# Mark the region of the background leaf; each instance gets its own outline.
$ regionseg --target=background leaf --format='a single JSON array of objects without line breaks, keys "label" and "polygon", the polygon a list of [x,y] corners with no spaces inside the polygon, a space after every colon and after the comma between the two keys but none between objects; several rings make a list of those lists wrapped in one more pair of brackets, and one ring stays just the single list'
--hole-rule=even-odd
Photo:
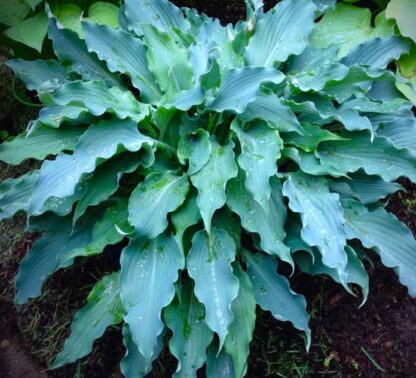
[{"label": "background leaf", "polygon": [[411,0],[390,0],[386,9],[386,17],[395,19],[402,35],[411,38],[416,44],[416,30],[414,26],[414,16],[416,13],[416,3]]},{"label": "background leaf", "polygon": [[41,12],[34,16],[14,25],[5,31],[5,34],[10,38],[16,41],[20,42],[41,52],[44,39],[46,35],[47,31],[47,26],[48,22],[46,14]]},{"label": "background leaf", "polygon": [[8,25],[14,25],[24,20],[30,12],[31,8],[25,0],[3,0],[0,4],[0,23]]},{"label": "background leaf", "polygon": [[90,5],[88,12],[88,19],[96,23],[102,25],[106,25],[116,29],[119,25],[118,15],[119,9],[116,5],[107,2],[97,1]]},{"label": "background leaf", "polygon": [[394,22],[386,20],[383,12],[378,15],[375,19],[375,27],[371,27],[371,11],[365,8],[361,8],[340,2],[336,5],[335,9],[331,9],[325,13],[323,17],[315,27],[311,36],[311,41],[312,47],[322,48],[326,48],[333,44],[339,47],[339,51],[338,55],[340,58],[347,55],[353,48],[366,41],[378,37],[386,37],[394,34]]}]

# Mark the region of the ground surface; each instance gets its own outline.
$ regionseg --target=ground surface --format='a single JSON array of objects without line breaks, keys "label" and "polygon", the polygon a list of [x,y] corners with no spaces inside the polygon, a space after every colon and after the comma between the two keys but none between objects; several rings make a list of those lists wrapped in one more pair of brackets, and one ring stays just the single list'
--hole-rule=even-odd
[{"label": "ground surface", "polygon": [[[307,297],[312,318],[313,342],[310,354],[305,354],[302,337],[289,326],[275,320],[268,314],[260,311],[251,348],[248,377],[399,377],[416,377],[416,301],[409,297],[393,272],[382,267],[374,254],[374,267],[368,264],[370,275],[370,295],[367,303],[359,310],[360,298],[354,298],[328,279],[298,276],[293,279],[294,289]],[[13,281],[20,260],[36,239],[36,235],[22,233],[25,220],[19,216],[10,221],[0,223],[0,376],[17,378],[24,377],[120,377],[118,363],[124,354],[119,329],[115,327],[108,330],[95,345],[93,353],[79,363],[50,372],[44,369],[60,348],[69,330],[69,325],[75,311],[85,303],[85,298],[97,278],[117,267],[119,248],[114,248],[84,264],[80,262],[75,268],[59,272],[47,282],[44,296],[17,311],[13,303]],[[199,8],[212,16],[220,17],[223,23],[234,22],[244,16],[245,11],[241,1],[218,1],[176,0],[177,5]],[[389,208],[416,233],[416,186],[403,182],[407,190],[396,195],[389,202]],[[16,102],[4,103],[14,97],[10,91],[0,91],[0,129],[13,133],[23,122],[15,116],[30,117],[33,111],[24,113]],[[154,366],[154,377],[169,377],[176,367],[176,362],[166,350]],[[24,173],[28,166],[14,169],[0,164],[0,180]]]}]

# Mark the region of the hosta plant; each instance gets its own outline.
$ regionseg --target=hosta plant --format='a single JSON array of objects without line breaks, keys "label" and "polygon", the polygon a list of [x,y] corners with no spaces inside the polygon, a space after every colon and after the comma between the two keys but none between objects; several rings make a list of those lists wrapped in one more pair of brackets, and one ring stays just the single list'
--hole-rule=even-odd
[{"label": "hosta plant", "polygon": [[178,361],[175,377],[191,377],[206,363],[206,376],[245,376],[257,305],[281,321],[288,321],[304,334],[307,348],[312,341],[305,298],[291,289],[288,278],[276,272],[280,265],[312,275],[327,274],[353,294],[353,286],[361,287],[364,303],[368,293],[368,276],[361,261],[372,248],[386,266],[393,268],[412,296],[416,295],[416,243],[410,231],[384,208],[386,196],[402,188],[394,181],[403,176],[416,182],[416,123],[411,104],[397,89],[395,61],[409,52],[411,42],[395,33],[394,23],[379,15],[373,27],[369,16],[344,30],[334,13],[351,9],[342,4],[332,11],[333,1],[283,0],[265,14],[261,1],[248,1],[248,20],[228,26],[190,9],[180,10],[166,0],[126,0],[119,13],[119,29],[83,21],[83,38],[60,25],[49,10],[48,33],[58,60],[44,61],[11,60],[7,63],[45,105],[38,118],[30,123],[26,133],[0,146],[0,159],[14,166],[27,159],[44,160],[40,169],[1,183],[0,218],[26,211],[29,230],[43,233],[22,262],[16,281],[16,304],[21,304],[41,294],[41,286],[54,272],[102,252],[109,245],[121,245],[120,269],[104,277],[94,286],[85,306],[76,313],[69,336],[51,367],[56,368],[87,355],[108,326],[120,323],[126,352],[120,369],[127,378],[146,375],[165,344]]}]

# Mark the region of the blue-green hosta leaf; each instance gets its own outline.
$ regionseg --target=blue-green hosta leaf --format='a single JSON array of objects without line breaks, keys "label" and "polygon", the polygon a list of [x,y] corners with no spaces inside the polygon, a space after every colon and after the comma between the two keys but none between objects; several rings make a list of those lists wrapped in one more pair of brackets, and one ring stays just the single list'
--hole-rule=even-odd
[{"label": "blue-green hosta leaf", "polygon": [[213,138],[211,141],[212,146],[212,150],[209,161],[201,170],[191,177],[192,183],[198,190],[197,204],[204,222],[206,230],[210,235],[212,217],[215,211],[223,206],[226,200],[225,190],[227,182],[238,175],[238,170],[237,165],[235,161],[233,149],[234,146],[231,142],[224,146],[219,145]]},{"label": "blue-green hosta leaf", "polygon": [[89,127],[85,133],[80,139],[75,151],[73,155],[65,154],[61,154],[54,160],[46,160],[42,166],[39,177],[33,188],[33,192],[29,211],[31,215],[36,215],[41,214],[45,211],[44,206],[48,199],[53,198],[62,199],[73,195],[77,185],[83,176],[94,171],[99,159],[108,159],[117,153],[120,146],[123,146],[126,150],[134,152],[139,150],[145,142],[150,145],[154,142],[148,138],[140,134],[134,121],[113,119],[113,120],[102,121]]},{"label": "blue-green hosta leaf", "polygon": [[213,338],[213,334],[204,321],[205,313],[204,307],[196,298],[193,292],[193,287],[189,281],[186,285],[182,284],[179,299],[166,308],[164,312],[164,319],[167,326],[173,333],[172,337],[169,342],[169,349],[172,355],[174,355],[178,361],[177,368],[173,378],[184,377],[196,377],[197,370],[202,367],[206,359],[206,350]]},{"label": "blue-green hosta leaf", "polygon": [[[302,225],[299,217],[289,217],[285,225],[286,235],[285,243],[289,246],[292,253],[300,251],[308,252],[312,259],[314,255],[313,251],[313,247],[309,246],[301,237]],[[298,257],[298,255],[295,256]]]},{"label": "blue-green hosta leaf", "polygon": [[197,41],[199,42],[190,46],[190,59],[195,79],[196,80],[200,80],[201,76],[207,73],[210,67],[210,58],[211,58],[210,54],[211,50],[215,45],[212,41],[208,42]]},{"label": "blue-green hosta leaf", "polygon": [[199,80],[203,89],[208,90],[212,89],[217,88],[220,86],[222,77],[220,70],[221,68],[218,63],[217,59],[211,56],[210,61],[210,63],[208,71],[199,78]]},{"label": "blue-green hosta leaf", "polygon": [[398,60],[400,56],[408,53],[410,49],[410,42],[399,36],[391,36],[384,38],[376,38],[363,43],[355,48],[346,56],[340,62],[348,66],[355,65],[367,66],[371,68],[386,68],[389,63],[394,60]]},{"label": "blue-green hosta leaf", "polygon": [[[287,236],[286,243],[290,246],[292,253],[297,252],[294,257],[297,264],[304,272],[314,275],[321,274],[326,274],[333,278],[337,283],[342,283],[338,272],[334,269],[330,268],[323,264],[321,255],[316,249],[309,246],[301,239],[301,231],[302,227],[300,223],[293,220],[287,223]],[[356,284],[360,286],[363,294],[363,300],[360,307],[366,302],[369,290],[369,280],[368,275],[362,263],[353,249],[347,245],[345,249],[348,257],[348,263],[346,269],[346,281],[344,284],[345,289],[350,293],[355,295],[348,284]]]},{"label": "blue-green hosta leaf", "polygon": [[[392,121],[392,119],[397,119],[397,117],[409,119],[416,119],[410,110],[412,106],[403,99],[399,97],[395,96],[391,99],[387,99],[383,96],[382,96],[374,101],[370,98],[363,97],[345,102],[342,106],[345,109],[353,109],[365,113],[369,113],[369,117],[373,116],[378,117],[378,116],[387,117]],[[377,83],[390,83],[390,81],[373,82],[372,91]],[[369,96],[371,97],[371,91]],[[376,123],[378,126],[379,122]]]},{"label": "blue-green hosta leaf", "polygon": [[14,40],[22,43],[40,52],[41,52],[44,39],[46,35],[47,31],[48,19],[45,13],[41,12],[32,17],[28,18],[19,23],[12,26],[3,32],[10,38]]},{"label": "blue-green hosta leaf", "polygon": [[240,378],[245,376],[247,369],[247,360],[249,353],[249,345],[252,339],[255,326],[256,314],[256,302],[253,289],[252,284],[246,272],[241,268],[240,264],[236,264],[234,271],[240,283],[239,294],[232,304],[232,311],[235,317],[229,328],[229,333],[226,338],[224,346],[226,351],[232,358],[236,377]]},{"label": "blue-green hosta leaf", "polygon": [[263,15],[263,11],[264,5],[263,0],[246,0],[245,3],[247,10],[247,14],[248,18],[253,17],[257,18],[258,17],[262,15]]},{"label": "blue-green hosta leaf", "polygon": [[144,43],[147,47],[147,64],[161,90],[168,93],[167,98],[171,101],[174,94],[176,99],[176,93],[180,91],[190,89],[193,83],[193,73],[191,65],[189,61],[187,50],[178,45],[173,38],[169,34],[165,33],[150,25],[142,25],[141,27],[145,32],[144,39]]},{"label": "blue-green hosta leaf", "polygon": [[338,47],[333,45],[327,48],[323,49],[315,48],[308,46],[303,51],[300,55],[291,56],[288,61],[286,65],[286,71],[295,75],[303,72],[312,73],[318,70],[323,66],[327,66],[330,64],[336,63],[339,60],[337,59]]},{"label": "blue-green hosta leaf", "polygon": [[73,151],[81,136],[86,131],[85,127],[74,126],[64,127],[56,129],[41,125],[30,133],[26,134],[22,134],[18,136],[10,142],[5,142],[0,145],[0,159],[10,165],[17,165],[30,158],[41,160],[50,155],[55,155],[63,151]]},{"label": "blue-green hosta leaf", "polygon": [[107,327],[111,325],[120,323],[122,321],[124,312],[119,296],[120,292],[120,286],[119,281],[120,273],[116,272],[109,275],[105,276],[95,284],[87,299],[87,304],[76,313],[71,326],[71,334],[66,340],[63,349],[57,356],[51,366],[53,369],[75,361],[89,354],[92,350],[94,341],[103,335]]},{"label": "blue-green hosta leaf", "polygon": [[249,103],[245,111],[239,117],[241,120],[250,121],[255,119],[259,119],[267,122],[280,132],[286,132],[293,131],[302,134],[303,132],[300,124],[295,115],[288,106],[284,105],[277,95],[273,93],[268,93],[261,91],[257,93],[257,97],[253,102]]},{"label": "blue-green hosta leaf", "polygon": [[412,106],[408,104],[404,104],[398,108],[388,105],[376,107],[367,104],[368,109],[360,109],[354,101],[349,101],[345,106],[357,108],[360,112],[369,111],[368,116],[375,130],[383,129],[383,125],[402,123],[416,123],[416,118],[411,109]]},{"label": "blue-green hosta leaf", "polygon": [[[360,286],[363,296],[363,300],[360,307],[367,301],[369,290],[369,278],[364,266],[360,259],[358,258],[356,253],[350,246],[346,246],[345,250],[348,257],[348,261],[346,269],[346,283],[345,287],[348,292],[353,293],[349,285],[351,284],[355,284]],[[303,253],[295,253],[295,261],[302,271],[312,275],[327,274],[335,281],[342,284],[342,281],[337,271],[326,266],[322,261],[322,257],[317,251],[313,250],[313,262],[310,255]]]},{"label": "blue-green hosta leaf", "polygon": [[337,169],[331,164],[328,162],[322,162],[316,157],[314,153],[307,153],[292,147],[288,147],[283,149],[282,154],[283,158],[288,159],[294,161],[298,165],[302,172],[315,176],[323,176],[330,175],[334,177],[346,177],[347,175],[343,172]]},{"label": "blue-green hosta leaf", "polygon": [[320,144],[316,153],[321,162],[330,164],[340,171],[346,173],[358,171],[361,167],[367,174],[380,176],[386,181],[392,181],[401,176],[405,176],[416,181],[416,156],[406,150],[397,150],[387,138],[383,137],[375,137],[372,143],[367,133],[354,133],[352,139],[345,141],[334,141],[324,142]]},{"label": "blue-green hosta leaf", "polygon": [[222,350],[218,353],[218,345],[215,341],[208,349],[207,357],[206,370],[206,378],[231,378],[236,377],[231,356]]},{"label": "blue-green hosta leaf", "polygon": [[269,12],[256,24],[254,34],[250,40],[246,52],[246,59],[248,64],[252,66],[263,67],[273,67],[275,62],[282,62],[286,61],[289,55],[296,55],[301,53],[306,46],[314,24],[314,15],[315,7],[312,1],[308,0],[300,0],[296,1],[284,0],[277,4],[273,10]]},{"label": "blue-green hosta leaf", "polygon": [[126,0],[124,12],[128,21],[129,29],[134,31],[139,37],[147,32],[142,28],[142,24],[149,24],[159,29],[160,31],[170,33],[174,28],[179,29],[185,32],[190,28],[190,24],[184,17],[180,9],[175,6],[174,4],[167,0],[150,1],[144,0]]},{"label": "blue-green hosta leaf", "polygon": [[362,68],[355,66],[350,67],[350,68],[347,76],[341,80],[331,80],[326,83],[323,92],[334,99],[339,103],[343,103],[351,97],[354,96],[359,97],[368,92],[371,88],[374,79],[379,79],[383,74],[388,72],[381,70],[373,70],[371,73]]},{"label": "blue-green hosta leaf", "polygon": [[307,123],[303,123],[302,127],[304,131],[304,135],[301,135],[295,132],[286,133],[282,133],[281,135],[286,145],[293,145],[302,149],[306,152],[314,152],[319,144],[323,141],[330,140],[341,140],[345,139],[338,135],[318,126],[311,124]]},{"label": "blue-green hosta leaf", "polygon": [[85,34],[85,40],[88,50],[97,54],[100,59],[105,61],[108,67],[111,72],[120,72],[131,77],[132,82],[135,87],[141,91],[141,95],[146,102],[155,102],[159,100],[161,96],[160,90],[150,72],[146,58],[146,49],[140,40],[121,30],[88,22],[83,22],[83,30]]},{"label": "blue-green hosta leaf", "polygon": [[375,19],[375,27],[372,26],[371,13],[370,9],[356,7],[349,4],[342,3],[338,3],[335,8],[328,11],[314,28],[311,37],[311,46],[324,49],[332,45],[338,46],[339,50],[338,56],[341,58],[345,56],[355,47],[364,42],[377,37],[387,37],[394,34],[394,22],[385,20],[384,12],[381,12]]},{"label": "blue-green hosta leaf", "polygon": [[[241,68],[245,68],[245,63],[244,59],[242,55],[246,42],[245,43],[246,31],[244,30],[235,35],[233,31],[229,33],[234,37],[234,40],[228,40],[225,44],[217,46],[213,49],[213,54],[216,58],[221,76],[225,76],[228,71],[232,69]],[[238,46],[239,40],[241,46]]]},{"label": "blue-green hosta leaf", "polygon": [[290,250],[283,242],[285,236],[284,225],[286,218],[286,209],[283,201],[281,185],[278,179],[274,177],[270,182],[272,191],[268,204],[269,210],[267,214],[262,207],[258,204],[248,192],[244,184],[244,175],[240,174],[238,178],[229,182],[227,189],[227,204],[233,212],[239,215],[241,222],[243,228],[252,233],[257,233],[260,237],[260,245],[263,250],[269,254],[277,256],[293,266],[293,261],[290,255]]},{"label": "blue-green hosta leaf", "polygon": [[340,122],[348,131],[367,130],[373,132],[372,126],[368,118],[360,115],[358,111],[343,105],[337,109],[330,99],[311,93],[306,96],[299,96],[294,100],[287,100],[286,103],[292,110],[292,111],[300,113],[299,118],[302,122],[306,122],[318,125],[324,125],[333,123],[335,121]]},{"label": "blue-green hosta leaf", "polygon": [[90,5],[88,12],[88,19],[95,23],[101,25],[105,25],[109,26],[116,29],[119,25],[118,15],[119,9],[117,6],[111,3],[99,1]]},{"label": "blue-green hosta leaf", "polygon": [[189,276],[195,281],[195,294],[199,301],[205,306],[206,312],[205,320],[207,324],[219,337],[221,350],[228,332],[228,329],[234,318],[231,306],[238,294],[239,286],[239,280],[234,276],[231,263],[236,259],[236,247],[232,238],[226,231],[213,228],[210,236],[204,231],[200,231],[196,233],[192,240],[192,247],[187,257],[187,267]]},{"label": "blue-green hosta leaf", "polygon": [[300,89],[304,92],[313,91],[320,91],[328,81],[332,80],[339,81],[345,78],[349,72],[348,67],[337,63],[337,55],[338,49],[335,45],[325,49],[318,49],[311,47],[307,47],[301,55],[291,57],[288,62],[287,71],[289,74],[289,79],[292,85]]},{"label": "blue-green hosta leaf", "polygon": [[[126,349],[126,353],[123,359],[120,363],[120,369],[122,373],[125,377],[132,378],[144,378],[151,371],[152,365],[146,368],[146,364],[144,358],[140,353],[134,341],[128,324],[124,323],[122,332],[123,334],[123,343]],[[159,337],[158,337],[154,355],[152,357],[151,362],[159,356],[163,349],[164,345],[163,338],[164,334],[163,331]]]},{"label": "blue-green hosta leaf", "polygon": [[124,238],[116,230],[115,225],[120,224],[123,228],[127,216],[126,203],[122,200],[109,207],[103,206],[95,208],[84,216],[81,222],[74,227],[71,217],[54,217],[49,214],[46,218],[49,224],[33,229],[36,231],[47,230],[33,246],[23,260],[16,278],[16,303],[20,304],[25,303],[28,299],[40,296],[42,286],[46,279],[54,272],[61,268],[65,268],[73,264],[74,259],[79,256],[91,256],[101,253],[107,245],[119,243]]},{"label": "blue-green hosta leaf", "polygon": [[229,41],[231,35],[233,35],[233,29],[231,25],[223,26],[218,19],[211,18],[204,13],[198,14],[195,9],[191,9],[183,8],[184,14],[185,12],[187,18],[191,25],[192,33],[198,36],[197,40],[203,43],[209,44],[209,42],[213,41],[219,46],[223,45]]},{"label": "blue-green hosta leaf", "polygon": [[244,258],[248,265],[248,271],[253,287],[257,303],[263,310],[270,311],[277,320],[284,321],[289,321],[298,329],[305,332],[307,340],[307,348],[309,348],[311,341],[311,332],[308,324],[309,320],[309,316],[306,310],[306,301],[303,296],[292,291],[286,278],[276,273],[277,267],[277,262],[273,259],[261,253],[254,254],[248,251],[244,250]]},{"label": "blue-green hosta leaf", "polygon": [[356,201],[351,200],[343,202],[346,225],[345,223],[345,227],[348,238],[352,239],[354,238],[359,239],[366,248],[374,248],[380,256],[383,264],[388,267],[394,268],[399,277],[401,283],[408,287],[410,295],[416,296],[416,275],[414,274],[416,267],[416,242],[411,231],[394,216],[381,208],[371,211]]},{"label": "blue-green hosta leaf", "polygon": [[123,119],[128,117],[138,122],[142,120],[148,115],[149,111],[148,105],[143,104],[137,101],[132,93],[127,91],[122,90],[117,87],[108,88],[104,81],[90,81],[86,82],[78,81],[74,81],[64,85],[53,95],[44,95],[43,101],[63,106],[70,105],[83,105],[95,116],[100,116],[107,112],[114,113],[118,118]]},{"label": "blue-green hosta leaf", "polygon": [[346,236],[343,227],[344,220],[342,208],[339,202],[339,195],[335,193],[330,193],[327,180],[319,177],[306,175],[301,172],[289,174],[283,186],[283,193],[289,200],[289,208],[294,212],[299,213],[301,218],[303,227],[301,232],[301,236],[304,241],[311,246],[316,246],[321,253],[323,263],[328,267],[336,269],[343,283],[345,282],[346,276],[345,270],[347,263],[347,256],[345,252],[346,240]]},{"label": "blue-green hosta leaf", "polygon": [[35,129],[40,126],[43,125],[54,128],[59,128],[61,124],[65,122],[73,124],[91,123],[93,119],[93,116],[89,114],[88,109],[82,106],[74,105],[68,105],[62,106],[56,105],[53,105],[42,108],[37,119],[30,122],[29,127],[30,130]]},{"label": "blue-green hosta leaf", "polygon": [[42,237],[35,242],[20,264],[19,271],[16,277],[16,290],[15,303],[22,304],[27,302],[29,298],[33,298],[40,295],[42,285],[50,274],[55,270],[58,258],[58,254],[64,250],[69,236],[71,232],[71,222],[69,218],[56,218],[55,227],[43,234]]},{"label": "blue-green hosta leaf", "polygon": [[406,149],[411,152],[416,153],[416,120],[412,113],[412,118],[410,118],[403,120],[396,119],[393,114],[392,122],[387,122],[378,127],[376,131],[376,135],[381,136],[387,137],[391,142],[397,149]]},{"label": "blue-green hosta leaf", "polygon": [[74,223],[83,215],[88,207],[97,205],[106,200],[113,194],[115,193],[119,185],[119,182],[123,174],[133,172],[137,169],[139,165],[145,165],[148,160],[152,161],[152,154],[142,148],[141,152],[145,155],[129,154],[130,153],[121,154],[99,166],[95,171],[93,176],[88,181],[86,190],[83,194],[76,206],[73,218]]},{"label": "blue-green hosta leaf", "polygon": [[[390,80],[374,81],[371,89],[368,93],[368,97],[372,100],[379,101],[396,101],[400,100],[404,102],[407,100],[414,103],[414,101],[406,95],[406,92],[401,91],[401,84],[406,86],[411,84],[410,82],[406,82],[406,80],[400,78],[400,73],[397,73],[396,76],[390,76]],[[405,82],[401,82],[402,79]]]},{"label": "blue-green hosta leaf", "polygon": [[120,6],[118,13],[118,18],[120,29],[125,30],[123,31],[129,32],[129,27],[127,17],[125,13],[125,2],[123,2]]},{"label": "blue-green hosta leaf", "polygon": [[109,72],[105,64],[99,60],[96,56],[88,52],[85,42],[73,31],[68,29],[64,29],[58,26],[57,20],[50,15],[48,25],[48,35],[52,42],[54,48],[54,52],[61,62],[72,63],[71,70],[81,75],[86,80],[102,79],[111,84],[117,86],[122,84],[116,76]]},{"label": "blue-green hosta leaf", "polygon": [[16,213],[21,210],[28,211],[32,188],[38,177],[39,171],[35,170],[19,177],[14,179],[8,179],[0,183],[0,221],[7,218],[11,218]]},{"label": "blue-green hosta leaf", "polygon": [[8,25],[14,25],[24,20],[30,12],[30,7],[25,0],[4,0],[0,2],[0,23]]},{"label": "blue-green hosta leaf", "polygon": [[29,90],[35,90],[39,92],[43,90],[54,90],[58,88],[66,82],[68,75],[66,69],[61,64],[54,60],[48,60],[44,61],[42,60],[28,61],[20,59],[14,59],[6,62],[5,64],[11,68],[15,73],[24,83]]},{"label": "blue-green hosta leaf", "polygon": [[242,128],[238,122],[233,122],[231,128],[236,134],[240,142],[241,152],[238,158],[239,165],[244,171],[246,176],[245,185],[247,190],[263,209],[267,215],[269,208],[268,208],[271,190],[270,183],[270,178],[277,173],[277,161],[280,157],[283,146],[283,142],[277,130],[270,129],[264,122],[254,122]]},{"label": "blue-green hosta leaf", "polygon": [[137,186],[131,195],[129,202],[129,222],[135,229],[135,235],[139,237],[154,238],[163,232],[168,225],[167,215],[180,207],[184,202],[190,187],[187,175],[179,176],[170,172],[164,172],[162,173],[154,173],[146,177],[144,181]]},{"label": "blue-green hosta leaf", "polygon": [[348,67],[341,64],[334,64],[329,64],[331,65],[322,66],[314,72],[302,72],[293,76],[289,80],[292,85],[298,88],[303,92],[314,91],[319,91],[323,89],[329,81],[337,82],[345,79],[349,72]]},{"label": "blue-green hosta leaf", "polygon": [[233,239],[236,246],[237,250],[239,250],[241,246],[241,236],[242,232],[240,223],[238,221],[237,215],[232,212],[229,208],[225,206],[221,210],[217,211],[213,219],[214,226],[218,229],[225,230]]},{"label": "blue-green hosta leaf", "polygon": [[[51,197],[46,200],[41,210],[40,214],[50,211],[54,213],[59,216],[65,216],[71,213],[73,208],[74,203],[75,203],[81,198],[87,187],[87,176],[85,176],[76,184],[74,190],[72,194],[63,198],[55,197]],[[30,215],[30,205],[27,213]]]},{"label": "blue-green hosta leaf", "polygon": [[136,239],[131,241],[129,245],[123,250],[121,258],[121,275],[120,279],[121,285],[121,300],[127,313],[124,319],[130,328],[133,339],[145,361],[145,368],[148,368],[156,352],[158,336],[162,333],[164,327],[161,317],[161,312],[172,300],[175,293],[174,284],[178,278],[178,271],[184,267],[184,258],[173,237],[160,235],[156,238],[151,240]]},{"label": "blue-green hosta leaf", "polygon": [[416,7],[415,3],[411,0],[391,0],[388,5],[386,9],[386,17],[395,19],[401,34],[412,39],[416,44],[416,32],[414,26],[414,16],[416,11]]},{"label": "blue-green hosta leaf", "polygon": [[402,185],[392,182],[387,182],[377,176],[370,176],[360,173],[350,175],[350,179],[343,178],[341,179],[330,181],[330,187],[332,191],[335,191],[343,195],[350,196],[358,200],[363,204],[370,204],[376,202],[381,199],[385,198],[398,190],[402,189]]},{"label": "blue-green hosta leaf", "polygon": [[55,270],[68,267],[72,265],[76,257],[82,256],[87,257],[96,255],[102,253],[105,247],[109,245],[114,245],[123,240],[123,236],[117,230],[116,225],[123,229],[127,226],[127,203],[123,200],[118,200],[113,203],[106,204],[100,207],[97,207],[86,213],[79,224],[73,224],[74,230],[70,237],[66,246],[62,253],[59,253],[58,260]]},{"label": "blue-green hosta leaf", "polygon": [[183,205],[176,211],[171,215],[171,221],[176,233],[175,238],[182,251],[184,250],[183,243],[183,236],[186,230],[190,227],[196,224],[201,220],[201,216],[198,207],[196,203],[196,195],[192,191],[187,197]]},{"label": "blue-green hosta leaf", "polygon": [[314,4],[316,5],[317,9],[320,13],[324,13],[325,12],[329,9],[334,9],[336,4],[336,0],[313,0]]},{"label": "blue-green hosta leaf", "polygon": [[222,112],[226,110],[230,110],[239,113],[243,113],[249,103],[254,101],[261,85],[267,82],[278,84],[284,80],[284,75],[279,71],[274,69],[261,67],[245,67],[240,69],[231,69],[222,81],[219,91],[215,98],[207,104],[208,108],[218,112]]},{"label": "blue-green hosta leaf", "polygon": [[182,164],[189,163],[189,167],[187,173],[188,175],[192,175],[196,173],[204,167],[208,163],[210,156],[212,148],[211,143],[209,139],[209,133],[203,129],[199,129],[188,134],[183,135],[179,143],[177,152],[179,160]]},{"label": "blue-green hosta leaf", "polygon": [[204,89],[200,85],[196,85],[196,86],[188,90],[180,91],[176,97],[173,102],[169,101],[166,103],[162,102],[163,106],[168,109],[175,108],[183,111],[187,111],[193,106],[202,104],[205,100],[206,94]]}]

